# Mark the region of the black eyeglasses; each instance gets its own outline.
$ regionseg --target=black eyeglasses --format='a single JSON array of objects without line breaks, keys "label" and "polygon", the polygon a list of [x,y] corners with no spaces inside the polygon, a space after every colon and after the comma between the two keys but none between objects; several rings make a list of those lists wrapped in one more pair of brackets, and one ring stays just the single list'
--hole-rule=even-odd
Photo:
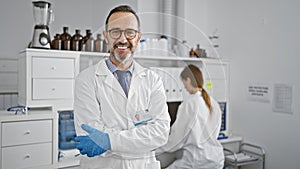
[{"label": "black eyeglasses", "polygon": [[123,30],[119,29],[112,29],[108,31],[111,38],[114,39],[119,39],[121,36],[122,32],[124,32],[125,37],[130,40],[134,39],[139,31],[132,29],[127,29]]}]

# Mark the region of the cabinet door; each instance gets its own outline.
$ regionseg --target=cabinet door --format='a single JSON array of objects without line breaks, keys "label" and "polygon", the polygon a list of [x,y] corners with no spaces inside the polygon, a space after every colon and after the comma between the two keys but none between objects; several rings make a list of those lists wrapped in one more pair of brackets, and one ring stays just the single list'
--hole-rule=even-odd
[{"label": "cabinet door", "polygon": [[2,169],[16,169],[31,168],[35,166],[50,165],[52,164],[52,144],[50,143],[45,143],[41,144],[37,144],[21,146],[7,147],[3,148],[2,151]]},{"label": "cabinet door", "polygon": [[34,100],[53,99],[72,99],[73,97],[73,79],[33,79],[32,98]]},{"label": "cabinet door", "polygon": [[74,74],[75,60],[71,58],[70,59],[62,58],[47,58],[37,57],[33,57],[32,60],[32,77],[35,78],[74,78]]},{"label": "cabinet door", "polygon": [[52,120],[43,120],[39,121],[33,121],[13,122],[3,123],[2,126],[2,147],[9,146],[19,145],[24,144],[38,143],[45,142],[51,142],[52,140]]}]

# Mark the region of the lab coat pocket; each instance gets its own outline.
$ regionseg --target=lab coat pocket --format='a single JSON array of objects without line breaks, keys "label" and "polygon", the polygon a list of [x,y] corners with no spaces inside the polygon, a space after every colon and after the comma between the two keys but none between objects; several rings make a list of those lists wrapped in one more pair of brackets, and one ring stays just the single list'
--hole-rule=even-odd
[{"label": "lab coat pocket", "polygon": [[160,169],[161,168],[160,163],[160,162],[156,160],[154,161],[150,163],[151,162],[146,163],[146,165],[145,169]]}]

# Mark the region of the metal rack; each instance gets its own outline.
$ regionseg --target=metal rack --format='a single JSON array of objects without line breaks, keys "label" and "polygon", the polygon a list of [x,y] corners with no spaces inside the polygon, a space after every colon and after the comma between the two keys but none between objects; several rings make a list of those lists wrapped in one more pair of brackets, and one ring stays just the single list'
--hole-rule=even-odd
[{"label": "metal rack", "polygon": [[233,151],[226,148],[224,148],[225,160],[225,166],[231,166],[240,168],[242,166],[260,163],[262,163],[262,168],[265,169],[265,152],[263,148],[259,146],[253,144],[245,143],[241,143],[239,147],[239,151],[237,152],[233,152]]}]

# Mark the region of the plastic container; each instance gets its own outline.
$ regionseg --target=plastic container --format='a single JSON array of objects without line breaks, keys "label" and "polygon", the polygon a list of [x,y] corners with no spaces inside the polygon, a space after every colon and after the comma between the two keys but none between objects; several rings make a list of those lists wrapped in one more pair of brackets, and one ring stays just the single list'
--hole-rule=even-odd
[{"label": "plastic container", "polygon": [[140,42],[139,52],[137,52],[137,55],[141,56],[145,56],[146,54],[147,47],[146,40],[145,39],[141,39]]},{"label": "plastic container", "polygon": [[168,38],[166,36],[162,35],[158,42],[159,42],[160,51],[159,54],[161,56],[168,56],[169,51],[168,46]]},{"label": "plastic container", "polygon": [[74,120],[73,111],[62,111],[60,112],[59,113],[59,128],[58,132],[59,138],[59,148],[64,150],[68,149],[72,149],[76,147],[75,143],[76,131],[75,133]]},{"label": "plastic container", "polygon": [[186,40],[182,40],[182,41],[179,45],[178,43],[179,52],[179,56],[182,57],[189,57],[189,46],[187,45],[187,41]]}]

